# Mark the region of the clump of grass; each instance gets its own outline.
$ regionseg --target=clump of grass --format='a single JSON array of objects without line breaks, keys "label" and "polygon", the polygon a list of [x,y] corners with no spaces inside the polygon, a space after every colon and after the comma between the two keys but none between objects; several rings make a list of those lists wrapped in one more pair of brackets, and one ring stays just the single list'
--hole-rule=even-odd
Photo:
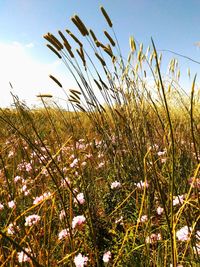
[{"label": "clump of grass", "polygon": [[[1,109],[0,114],[1,131],[0,182],[1,186],[0,197],[0,207],[2,218],[0,226],[1,241],[0,246],[0,262],[5,266],[17,266],[24,262],[32,266],[170,266],[168,265],[198,266],[199,258],[199,156],[199,108],[198,97],[195,93],[195,78],[192,87],[191,96],[187,96],[181,91],[176,78],[180,76],[175,59],[171,61],[169,71],[170,79],[166,80],[161,74],[161,55],[158,55],[153,41],[145,53],[142,44],[138,44],[132,36],[130,40],[130,53],[127,61],[123,57],[114,30],[112,21],[103,7],[100,9],[112,32],[104,31],[106,41],[100,41],[94,31],[88,28],[77,14],[71,18],[80,33],[80,38],[67,29],[68,38],[63,32],[57,31],[62,41],[49,32],[44,37],[49,43],[48,48],[63,61],[77,83],[78,88],[65,91],[60,81],[53,75],[49,76],[67,96],[71,107],[68,111],[62,109],[54,102],[49,107],[43,99],[49,95],[40,95],[44,108],[39,110],[31,110],[14,96],[15,109]],[[153,89],[147,80],[147,76],[153,77]],[[85,50],[85,40],[92,50]]]}]

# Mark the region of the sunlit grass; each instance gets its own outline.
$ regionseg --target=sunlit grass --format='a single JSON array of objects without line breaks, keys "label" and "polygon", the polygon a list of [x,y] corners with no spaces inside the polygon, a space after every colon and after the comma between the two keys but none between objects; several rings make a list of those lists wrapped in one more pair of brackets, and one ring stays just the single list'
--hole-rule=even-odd
[{"label": "sunlit grass", "polygon": [[[143,45],[130,38],[130,53],[127,61],[123,58],[111,21],[105,10],[100,8],[110,28],[105,33],[106,44],[98,40],[95,34],[85,26],[78,16],[74,16],[72,20],[83,37],[77,37],[68,29],[68,37],[59,31],[62,42],[49,33],[44,37],[51,43],[47,46],[62,60],[77,82],[78,89],[65,90],[54,75],[49,76],[67,95],[70,105],[69,111],[60,108],[52,101],[50,106],[43,100],[50,95],[39,95],[45,108],[31,111],[14,96],[15,109],[1,109],[0,114],[1,132],[0,183],[1,187],[0,196],[0,260],[1,266],[19,266],[25,264],[29,266],[171,266],[198,266],[200,245],[199,212],[200,125],[199,98],[195,88],[195,78],[191,88],[191,94],[184,93],[178,82],[180,74],[175,59],[170,62],[168,78],[163,77],[161,69],[161,55],[157,55],[156,48],[152,40],[151,47],[144,52]],[[90,53],[85,50],[85,40],[89,46]],[[153,83],[148,81],[147,76],[152,77]]]}]

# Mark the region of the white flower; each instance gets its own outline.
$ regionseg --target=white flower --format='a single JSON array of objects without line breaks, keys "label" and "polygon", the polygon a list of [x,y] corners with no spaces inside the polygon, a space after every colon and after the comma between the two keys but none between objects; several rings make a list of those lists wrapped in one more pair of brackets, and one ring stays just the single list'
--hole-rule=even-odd
[{"label": "white flower", "polygon": [[76,256],[75,255],[74,262],[76,267],[83,267],[87,265],[88,257],[84,256],[80,253]]},{"label": "white flower", "polygon": [[13,200],[9,202],[8,203],[8,207],[10,208],[14,208],[16,205],[14,201]]},{"label": "white flower", "polygon": [[176,235],[179,241],[187,241],[190,237],[190,233],[192,229],[190,226],[188,229],[188,226],[185,226],[183,227],[179,230],[176,232]]},{"label": "white flower", "polygon": [[38,215],[34,214],[32,215],[31,215],[25,218],[25,226],[31,226],[37,224],[40,220],[41,217]]},{"label": "white flower", "polygon": [[163,213],[164,209],[163,208],[159,206],[157,209],[157,214],[160,215]]},{"label": "white flower", "polygon": [[76,157],[70,165],[71,168],[77,167],[78,163],[78,159]]},{"label": "white flower", "polygon": [[84,215],[81,215],[74,217],[72,221],[72,226],[73,230],[76,226],[80,226],[85,223],[86,219]]},{"label": "white flower", "polygon": [[69,230],[67,229],[62,230],[60,233],[59,231],[58,238],[60,240],[61,240],[65,238],[69,235]]},{"label": "white flower", "polygon": [[15,184],[16,183],[21,180],[21,176],[16,176],[14,179]]},{"label": "white flower", "polygon": [[140,222],[144,222],[148,221],[148,216],[147,215],[143,215],[142,217],[141,215]]},{"label": "white flower", "polygon": [[161,236],[160,233],[156,234],[152,233],[154,234],[152,234],[146,238],[146,243],[151,243],[151,244],[156,242],[160,240],[161,240]]},{"label": "white flower", "polygon": [[142,189],[146,187],[147,189],[149,186],[149,185],[147,181],[145,182],[141,181],[137,183],[135,183],[135,184],[138,189]]},{"label": "white flower", "polygon": [[104,253],[103,258],[103,262],[108,263],[111,257],[111,253],[112,252],[108,251]]},{"label": "white flower", "polygon": [[[24,251],[19,252],[17,253],[18,257],[18,259],[19,263],[28,262],[30,262],[30,258],[24,253]],[[26,248],[25,250],[26,252],[30,253],[30,249]]]},{"label": "white flower", "polygon": [[71,182],[68,177],[65,177],[65,178],[61,180],[61,187],[64,188],[68,188],[70,186]]},{"label": "white flower", "polygon": [[8,225],[7,232],[9,235],[14,235],[15,233],[15,231],[13,223],[11,223]]},{"label": "white flower", "polygon": [[[83,193],[79,193],[76,197],[78,199],[74,199],[74,202],[77,203],[81,204],[81,205],[85,203],[84,194]],[[77,200],[78,200],[78,201],[77,202]]]},{"label": "white flower", "polygon": [[51,193],[49,192],[45,192],[44,194],[38,197],[34,198],[33,204],[35,205],[41,202],[42,201],[43,201],[51,196]]},{"label": "white flower", "polygon": [[175,196],[173,200],[173,206],[174,206],[178,205],[183,204],[184,200],[184,195],[179,195],[181,196]]},{"label": "white flower", "polygon": [[120,188],[121,187],[121,183],[117,181],[114,181],[111,185],[111,189]]},{"label": "white flower", "polygon": [[4,209],[4,206],[1,202],[0,205],[0,211]]}]

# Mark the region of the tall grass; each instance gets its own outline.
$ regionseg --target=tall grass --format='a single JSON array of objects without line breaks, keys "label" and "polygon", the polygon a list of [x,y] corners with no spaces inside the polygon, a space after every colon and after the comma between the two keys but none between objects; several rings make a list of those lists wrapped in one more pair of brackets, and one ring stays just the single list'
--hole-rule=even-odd
[{"label": "tall grass", "polygon": [[[187,95],[179,86],[178,79],[180,75],[176,60],[170,61],[168,79],[162,75],[161,64],[162,56],[157,53],[153,39],[150,46],[145,53],[143,46],[130,37],[130,53],[126,61],[123,56],[111,20],[102,6],[102,13],[110,29],[104,32],[106,41],[100,41],[93,30],[87,28],[80,18],[76,15],[71,18],[80,33],[80,37],[66,29],[67,34],[58,30],[60,39],[49,33],[44,36],[48,41],[48,47],[64,64],[77,82],[77,88],[65,89],[54,75],[49,76],[65,93],[71,106],[68,111],[58,107],[57,103],[53,103],[49,106],[45,101],[45,96],[41,97],[44,109],[31,110],[14,96],[15,109],[1,109],[0,114],[1,132],[0,181],[1,185],[0,198],[1,219],[0,226],[0,260],[1,266],[167,266],[198,266],[199,260],[200,233],[199,228],[199,165],[200,153],[199,122],[200,116],[198,94],[195,90],[195,77],[191,89],[191,96]],[[148,82],[148,77],[152,77],[153,82]]]}]

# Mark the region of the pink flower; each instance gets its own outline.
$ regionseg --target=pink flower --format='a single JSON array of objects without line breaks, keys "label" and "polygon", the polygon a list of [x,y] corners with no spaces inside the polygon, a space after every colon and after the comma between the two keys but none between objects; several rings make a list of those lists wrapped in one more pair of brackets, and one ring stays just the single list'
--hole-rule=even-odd
[{"label": "pink flower", "polygon": [[158,234],[154,234],[154,233],[150,235],[150,238],[149,235],[146,239],[146,243],[150,243],[151,244],[156,242],[160,240],[161,240],[161,236],[158,232]]},{"label": "pink flower", "polygon": [[105,162],[102,162],[98,164],[98,168],[102,168],[105,164]]},{"label": "pink flower", "polygon": [[87,265],[88,257],[85,256],[80,253],[76,256],[75,255],[74,262],[76,267],[83,267]]},{"label": "pink flower", "polygon": [[32,214],[34,215],[31,215],[25,218],[25,226],[32,226],[38,223],[39,222],[41,217],[38,215]]},{"label": "pink flower", "polygon": [[25,163],[25,168],[27,172],[30,172],[32,169],[32,167],[30,163]]},{"label": "pink flower", "polygon": [[185,226],[183,227],[179,230],[176,232],[176,235],[179,241],[186,241],[190,239],[190,233],[192,229],[191,228],[190,226],[188,229],[188,226]]},{"label": "pink flower", "polygon": [[165,150],[163,151],[158,151],[157,154],[159,156],[164,156],[165,155],[167,151]]},{"label": "pink flower", "polygon": [[67,229],[62,230],[60,233],[59,231],[58,238],[60,240],[65,239],[69,234],[69,230]]},{"label": "pink flower", "polygon": [[9,202],[8,203],[8,207],[11,208],[15,208],[16,205],[14,201],[13,200]]},{"label": "pink flower", "polygon": [[[78,199],[74,199],[74,202],[77,203],[81,204],[81,205],[85,203],[84,194],[83,193],[79,193],[76,197]],[[77,200],[78,200],[78,201],[77,202]]]},{"label": "pink flower", "polygon": [[112,252],[108,251],[104,253],[103,258],[103,262],[108,263],[111,258],[111,253]]},{"label": "pink flower", "polygon": [[117,181],[114,181],[111,185],[111,189],[120,188],[121,187],[121,183]]},{"label": "pink flower", "polygon": [[15,226],[15,222],[14,224],[12,223],[11,222],[8,226],[7,231],[8,235],[14,235],[15,233],[15,228],[17,228],[17,229],[19,228]]},{"label": "pink flower", "polygon": [[85,223],[86,219],[84,215],[80,215],[75,217],[74,217],[72,221],[72,227],[73,229],[77,227],[77,226],[81,226]]},{"label": "pink flower", "polygon": [[49,192],[45,192],[44,194],[40,196],[35,198],[33,202],[34,206],[35,205],[41,202],[42,201],[43,201],[51,196],[51,193]]},{"label": "pink flower", "polygon": [[148,221],[148,216],[147,215],[143,215],[142,217],[141,215],[140,222],[144,222]]},{"label": "pink flower", "polygon": [[64,188],[68,188],[70,186],[71,182],[69,179],[70,178],[65,177],[65,178],[61,180],[61,187]]},{"label": "pink flower", "polygon": [[173,206],[174,206],[178,205],[183,204],[184,200],[184,195],[179,195],[181,196],[175,196],[173,200]]},{"label": "pink flower", "polygon": [[135,183],[135,184],[138,189],[142,189],[146,187],[147,189],[149,186],[149,185],[147,181],[145,182],[141,181],[137,183]]},{"label": "pink flower", "polygon": [[0,205],[0,211],[4,209],[4,206],[1,202]]},{"label": "pink flower", "polygon": [[[19,252],[17,253],[18,257],[18,259],[19,263],[28,262],[30,262],[30,258],[24,253],[24,251]],[[30,253],[30,249],[27,248],[24,250],[28,253]]]},{"label": "pink flower", "polygon": [[78,159],[76,157],[70,165],[71,168],[77,167],[78,163]]},{"label": "pink flower", "polygon": [[16,176],[14,179],[15,184],[16,183],[22,179],[21,176]]},{"label": "pink flower", "polygon": [[157,214],[160,215],[163,213],[164,209],[163,208],[159,206],[157,209]]}]

